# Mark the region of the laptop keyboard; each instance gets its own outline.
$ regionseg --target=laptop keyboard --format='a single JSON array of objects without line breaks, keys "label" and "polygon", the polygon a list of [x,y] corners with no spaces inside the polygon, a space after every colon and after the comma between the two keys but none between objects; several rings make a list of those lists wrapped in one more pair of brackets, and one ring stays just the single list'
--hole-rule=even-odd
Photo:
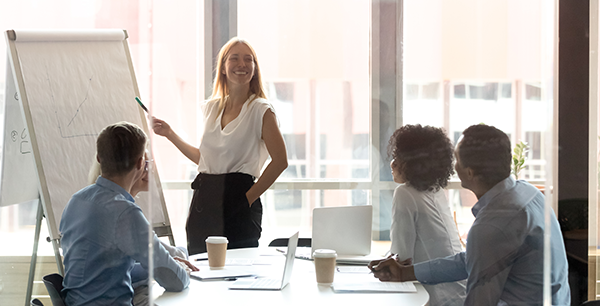
[{"label": "laptop keyboard", "polygon": [[278,288],[281,284],[281,280],[276,279],[264,278],[257,278],[252,284],[249,288]]},{"label": "laptop keyboard", "polygon": [[[295,258],[305,260],[313,260],[311,254],[311,250],[310,248],[306,248],[298,247],[295,253]],[[277,251],[286,254],[287,251],[283,249],[279,248],[277,248]]]},{"label": "laptop keyboard", "polygon": [[295,258],[306,260],[312,260],[311,251],[311,249],[309,248],[297,248],[295,255]]}]

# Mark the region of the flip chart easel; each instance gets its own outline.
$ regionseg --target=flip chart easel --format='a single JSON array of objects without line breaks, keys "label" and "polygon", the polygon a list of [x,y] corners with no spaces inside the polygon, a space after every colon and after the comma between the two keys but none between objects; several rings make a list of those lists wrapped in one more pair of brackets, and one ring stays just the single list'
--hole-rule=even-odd
[{"label": "flip chart easel", "polygon": [[[57,263],[59,273],[64,274],[60,252],[60,233],[58,229],[63,210],[72,195],[88,184],[87,175],[95,155],[97,134],[107,125],[121,121],[127,121],[137,124],[149,134],[144,112],[135,101],[135,96],[140,96],[127,41],[127,31],[116,29],[112,30],[10,30],[5,33],[8,47],[8,53],[4,148],[0,186],[0,206],[17,204],[38,199],[39,206],[36,222],[36,234],[31,264],[26,304],[29,306],[41,220],[45,215]],[[149,192],[143,193],[136,199],[158,236],[168,236],[171,244],[175,244],[158,175],[154,170]]]}]

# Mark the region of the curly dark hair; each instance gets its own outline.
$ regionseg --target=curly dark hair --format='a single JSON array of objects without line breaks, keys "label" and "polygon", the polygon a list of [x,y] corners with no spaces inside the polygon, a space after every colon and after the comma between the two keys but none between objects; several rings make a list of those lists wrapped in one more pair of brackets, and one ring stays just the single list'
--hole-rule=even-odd
[{"label": "curly dark hair", "polygon": [[461,166],[465,168],[471,168],[481,181],[489,186],[493,186],[499,182],[507,178],[511,172],[511,163],[512,159],[510,139],[504,132],[494,127],[483,124],[477,124],[469,127],[463,131],[462,139],[459,141],[458,154]]},{"label": "curly dark hair", "polygon": [[450,178],[454,172],[453,163],[453,145],[446,135],[443,129],[430,126],[424,126],[418,125],[406,125],[396,130],[390,138],[388,148],[388,153],[394,160],[394,165],[400,170],[408,184],[420,191],[436,191],[447,186]]}]

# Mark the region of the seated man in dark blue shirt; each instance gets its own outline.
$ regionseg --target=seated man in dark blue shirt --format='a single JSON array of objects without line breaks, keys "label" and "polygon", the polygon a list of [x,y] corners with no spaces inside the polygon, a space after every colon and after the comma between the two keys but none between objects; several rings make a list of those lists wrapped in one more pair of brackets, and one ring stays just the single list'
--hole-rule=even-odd
[{"label": "seated man in dark blue shirt", "polygon": [[[63,293],[67,305],[132,305],[133,291],[131,284],[131,272],[137,260],[147,271],[149,261],[148,252],[149,223],[130,194],[132,186],[143,176],[146,170],[144,155],[147,137],[139,127],[130,123],[122,122],[108,126],[102,130],[97,140],[97,158],[100,164],[102,173],[95,183],[75,193],[64,210],[60,224],[61,244],[64,256],[65,272]],[[184,259],[172,258],[154,235],[153,240],[153,259],[155,280],[168,291],[181,291],[189,285],[189,276],[186,267],[194,267]]]}]

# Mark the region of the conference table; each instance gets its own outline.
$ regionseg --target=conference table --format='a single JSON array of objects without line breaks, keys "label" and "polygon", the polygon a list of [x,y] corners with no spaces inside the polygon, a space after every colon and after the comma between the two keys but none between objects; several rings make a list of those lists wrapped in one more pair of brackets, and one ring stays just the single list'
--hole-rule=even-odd
[{"label": "conference table", "polygon": [[[158,285],[153,286],[153,294],[156,305],[161,306],[200,304],[208,303],[218,305],[260,305],[264,306],[301,305],[305,306],[322,305],[367,305],[371,306],[388,305],[428,305],[429,295],[421,284],[414,283],[417,293],[335,293],[329,285],[318,285],[316,280],[314,264],[311,260],[295,259],[290,282],[283,290],[276,291],[254,290],[235,290],[227,289],[232,281],[218,280],[202,281],[191,278],[189,287],[181,292],[166,292]],[[272,247],[252,248],[227,250],[227,262],[235,261],[240,262],[252,260],[256,263],[251,267],[260,271],[261,277],[281,278],[283,274],[284,255]],[[380,282],[371,273],[343,272],[336,271],[334,282]],[[206,261],[196,261],[196,259],[206,257],[206,253],[189,258],[194,262],[198,263],[200,269],[209,269]],[[339,265],[340,271],[352,270]]]}]

